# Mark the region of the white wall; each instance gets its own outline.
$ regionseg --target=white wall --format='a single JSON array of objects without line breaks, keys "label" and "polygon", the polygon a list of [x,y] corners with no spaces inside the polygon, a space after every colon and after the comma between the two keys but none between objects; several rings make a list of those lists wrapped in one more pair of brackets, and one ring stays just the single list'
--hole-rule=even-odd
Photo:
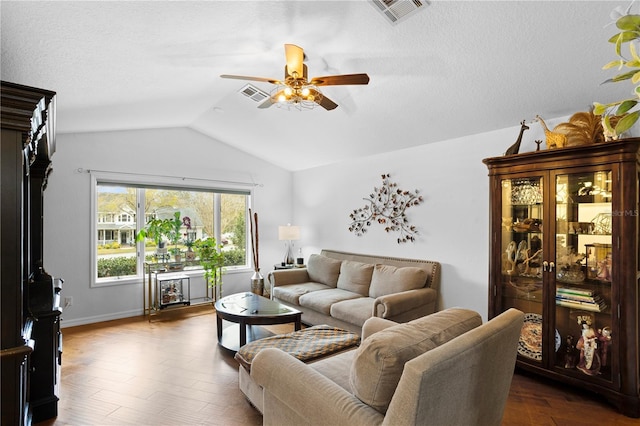
[{"label": "white wall", "polygon": [[[291,173],[188,129],[167,129],[59,135],[57,151],[53,158],[54,171],[45,194],[45,268],[51,274],[65,279],[63,295],[74,298],[74,305],[64,310],[64,327],[142,314],[142,283],[98,288],[90,286],[90,199],[90,175],[77,169],[96,169],[116,172],[255,182],[263,185],[255,187],[254,208],[260,216],[260,254],[262,271],[265,276],[282,257],[285,248],[277,239],[277,226],[289,223],[302,226],[302,236],[295,248],[302,247],[305,258],[325,247],[356,252],[437,260],[443,265],[440,308],[460,306],[476,310],[487,318],[488,239],[488,176],[482,158],[500,155],[516,140],[520,126],[355,160],[343,163]],[[408,217],[421,233],[415,243],[396,244],[395,234],[385,234],[380,226],[372,225],[365,236],[358,237],[348,231],[350,211],[365,205],[364,199],[376,186],[380,186],[382,173],[388,173],[401,189],[420,190],[425,202],[408,210]],[[224,275],[224,294],[250,290],[251,271]],[[544,139],[544,134],[536,123],[525,134],[520,152],[533,151],[535,139]],[[195,278],[191,284],[196,290],[204,287]],[[548,120],[550,128],[564,119]]]},{"label": "white wall", "polygon": [[[45,195],[45,241],[44,264],[50,275],[64,278],[63,297],[73,297],[73,306],[63,310],[63,327],[138,315],[142,313],[142,283],[95,288],[90,286],[91,268],[90,234],[92,218],[90,213],[91,189],[89,170],[251,182],[262,185],[254,188],[253,210],[259,214],[261,267],[265,274],[281,259],[284,249],[277,239],[277,226],[292,222],[291,173],[191,130],[185,129],[159,129],[150,130],[58,135],[56,152],[53,157],[53,169]],[[251,270],[240,273],[226,274],[223,279],[224,294],[250,290]],[[201,278],[193,278],[191,291],[204,293],[204,284]]]},{"label": "white wall", "polygon": [[[294,216],[296,224],[301,226],[303,234],[300,244],[306,257],[325,248],[365,253],[436,260],[442,263],[441,295],[440,308],[458,306],[477,310],[486,321],[488,304],[488,171],[481,159],[501,155],[516,140],[520,130],[520,125],[512,128],[431,144],[343,163],[294,173]],[[366,204],[363,199],[382,183],[381,174],[391,173],[391,181],[397,183],[400,189],[419,190],[424,199],[423,204],[407,209],[407,215],[412,224],[418,226],[419,236],[417,242],[399,244],[395,241],[398,234],[386,234],[381,225],[373,224],[365,235],[359,237],[349,231],[350,212]],[[535,150],[535,139],[545,139],[539,124],[533,123],[524,135],[520,153]],[[558,120],[550,120],[549,124],[557,124]]]}]

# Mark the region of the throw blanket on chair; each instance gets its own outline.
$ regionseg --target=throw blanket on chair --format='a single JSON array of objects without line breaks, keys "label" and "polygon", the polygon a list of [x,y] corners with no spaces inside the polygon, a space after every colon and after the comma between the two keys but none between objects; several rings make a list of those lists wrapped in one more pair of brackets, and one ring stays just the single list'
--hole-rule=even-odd
[{"label": "throw blanket on chair", "polygon": [[251,362],[257,353],[264,348],[278,348],[288,353],[301,361],[308,361],[341,351],[350,347],[357,346],[360,342],[360,337],[356,334],[345,330],[324,325],[317,325],[306,329],[253,341],[241,347],[235,355],[235,359],[246,369],[250,371]]}]

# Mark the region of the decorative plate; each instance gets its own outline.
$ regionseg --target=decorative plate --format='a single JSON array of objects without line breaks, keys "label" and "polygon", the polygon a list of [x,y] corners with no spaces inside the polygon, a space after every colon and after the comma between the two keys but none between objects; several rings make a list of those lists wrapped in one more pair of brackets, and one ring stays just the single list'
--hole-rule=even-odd
[{"label": "decorative plate", "polygon": [[[542,360],[542,316],[534,313],[525,313],[524,321],[518,346],[518,353],[524,356],[538,361]],[[557,352],[561,345],[562,341],[561,337],[557,329],[555,331],[555,351]]]},{"label": "decorative plate", "polygon": [[526,313],[524,317],[524,323],[522,327],[521,333],[518,345],[518,353],[528,358],[540,361],[542,360],[542,316],[534,313]]}]

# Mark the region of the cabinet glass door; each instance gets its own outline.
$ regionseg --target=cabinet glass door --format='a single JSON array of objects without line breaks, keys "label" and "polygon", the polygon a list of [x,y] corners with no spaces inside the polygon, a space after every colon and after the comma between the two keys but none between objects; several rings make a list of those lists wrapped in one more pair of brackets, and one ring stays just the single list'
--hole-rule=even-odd
[{"label": "cabinet glass door", "polygon": [[555,320],[556,348],[555,367],[580,377],[589,376],[610,381],[612,376],[610,351],[613,339],[612,330],[613,319],[611,305],[612,295],[612,170],[555,175],[555,212],[556,216],[555,255]]},{"label": "cabinet glass door", "polygon": [[543,276],[542,272],[543,250],[543,177],[522,177],[502,180],[502,197],[501,258],[502,294],[501,306],[503,310],[513,307],[525,312],[525,322],[519,344],[518,353],[531,362],[542,362],[543,344]]}]

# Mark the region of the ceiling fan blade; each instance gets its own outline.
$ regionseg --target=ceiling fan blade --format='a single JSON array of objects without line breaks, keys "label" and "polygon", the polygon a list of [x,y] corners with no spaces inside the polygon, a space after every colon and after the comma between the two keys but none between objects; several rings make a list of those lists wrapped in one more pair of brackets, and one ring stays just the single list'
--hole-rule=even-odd
[{"label": "ceiling fan blade", "polygon": [[317,77],[313,78],[308,84],[319,86],[338,85],[364,85],[368,84],[369,80],[369,76],[365,73],[359,74],[350,74],[329,76]]},{"label": "ceiling fan blade", "polygon": [[267,82],[273,84],[283,84],[278,80],[269,78],[257,77],[248,76],[228,75],[224,74],[219,76],[222,78],[232,79],[245,80],[264,82]]},{"label": "ceiling fan blade", "polygon": [[330,99],[323,95],[321,100],[319,102],[317,101],[315,102],[327,110],[332,110],[338,107],[338,104],[337,104]]},{"label": "ceiling fan blade", "polygon": [[295,70],[300,78],[303,74],[303,68],[304,52],[302,48],[298,46],[291,44],[285,44],[286,67],[289,74],[292,74]]}]

